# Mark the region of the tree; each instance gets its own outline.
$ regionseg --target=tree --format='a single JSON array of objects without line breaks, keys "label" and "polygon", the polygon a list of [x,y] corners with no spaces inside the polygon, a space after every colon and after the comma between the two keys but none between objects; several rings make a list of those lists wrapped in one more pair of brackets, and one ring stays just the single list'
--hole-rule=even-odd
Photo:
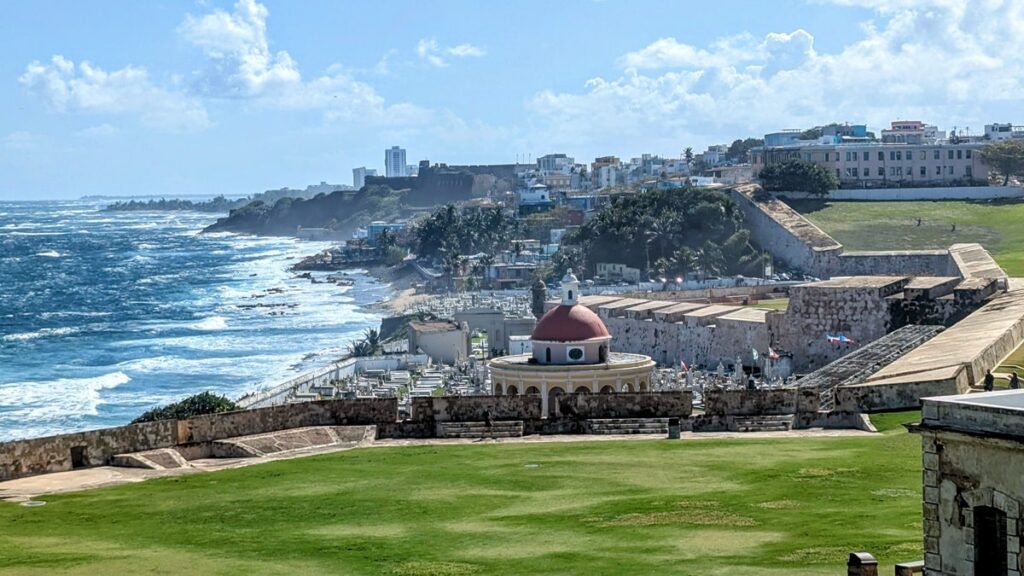
[{"label": "tree", "polygon": [[683,154],[684,159],[688,165],[692,163],[694,158],[694,154],[692,148],[693,147],[686,147]]},{"label": "tree", "polygon": [[981,150],[982,158],[986,164],[1003,177],[1003,186],[1008,185],[1011,176],[1024,177],[1024,142],[1017,140],[1008,140],[999,142],[988,144]]},{"label": "tree", "polygon": [[762,146],[764,142],[762,139],[751,138],[747,138],[742,140],[738,139],[733,141],[730,145],[727,152],[727,157],[734,162],[746,161],[750,150],[755,147]]},{"label": "tree", "polygon": [[132,424],[169,419],[185,419],[201,415],[232,411],[240,409],[235,403],[226,397],[217,395],[207,391],[186,398],[181,401],[147,411],[133,421]]},{"label": "tree", "polygon": [[792,159],[780,164],[773,164],[761,170],[759,177],[765,190],[783,192],[805,192],[812,195],[825,196],[829,191],[838,187],[838,180],[833,173],[817,164],[799,159]]}]

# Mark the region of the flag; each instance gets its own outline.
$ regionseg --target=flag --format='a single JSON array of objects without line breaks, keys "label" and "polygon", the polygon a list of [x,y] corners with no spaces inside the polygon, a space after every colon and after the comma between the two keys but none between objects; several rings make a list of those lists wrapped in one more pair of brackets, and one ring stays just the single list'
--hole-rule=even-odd
[{"label": "flag", "polygon": [[756,349],[752,348],[752,357],[754,362],[757,362],[759,357],[759,355]]},{"label": "flag", "polygon": [[779,359],[779,354],[774,351],[770,346],[768,349],[768,358],[774,361]]},{"label": "flag", "polygon": [[680,362],[680,371],[685,372],[689,372],[688,367],[682,359]]}]

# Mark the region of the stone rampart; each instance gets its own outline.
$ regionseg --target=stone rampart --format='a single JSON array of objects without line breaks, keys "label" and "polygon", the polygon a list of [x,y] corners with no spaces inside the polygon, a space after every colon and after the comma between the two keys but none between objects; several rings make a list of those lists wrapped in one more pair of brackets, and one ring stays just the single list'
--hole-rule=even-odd
[{"label": "stone rampart", "polygon": [[542,398],[538,395],[504,395],[502,396],[458,396],[432,397],[430,407],[432,419],[435,423],[448,422],[478,422],[484,420],[484,412],[489,411],[493,420],[529,420],[540,419],[542,415]]},{"label": "stone rampart", "polygon": [[860,276],[883,275],[910,276],[959,276],[960,272],[948,250],[921,250],[916,251],[852,252],[844,252],[832,261],[832,268],[827,271],[827,276]]},{"label": "stone rampart", "polygon": [[330,400],[288,404],[250,410],[207,415],[177,422],[177,443],[182,444],[210,441],[233,437],[250,435],[279,430],[312,426],[370,425],[396,422],[398,418],[397,399],[392,398],[372,399]]},{"label": "stone rampart", "polygon": [[794,414],[805,411],[814,412],[818,410],[817,393],[795,388],[783,388],[781,389],[707,389],[704,394],[704,413],[710,416],[741,416]]},{"label": "stone rampart", "polygon": [[583,420],[590,419],[641,418],[663,418],[670,417],[687,418],[692,414],[693,396],[691,392],[682,391],[610,394],[570,394],[556,398],[555,417]]},{"label": "stone rampart", "polygon": [[139,424],[32,439],[0,443],[0,480],[8,480],[31,475],[68,471],[74,468],[107,464],[115,454],[173,447],[177,442],[176,420],[166,420],[156,422]]}]

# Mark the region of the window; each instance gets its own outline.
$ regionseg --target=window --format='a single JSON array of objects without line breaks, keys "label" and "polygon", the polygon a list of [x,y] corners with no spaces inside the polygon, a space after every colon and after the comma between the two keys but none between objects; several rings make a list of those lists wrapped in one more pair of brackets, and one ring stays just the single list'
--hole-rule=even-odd
[{"label": "window", "polygon": [[573,298],[573,292],[572,290],[568,290],[568,299],[571,301]]},{"label": "window", "polygon": [[940,158],[940,150],[936,149],[933,152],[933,159],[935,160],[939,160]]},{"label": "window", "polygon": [[902,151],[896,151],[896,160],[902,160]]},{"label": "window", "polygon": [[953,160],[954,158],[954,151],[949,149],[947,155],[949,160]]},{"label": "window", "polygon": [[845,173],[846,177],[853,178],[859,177],[858,176],[858,168],[854,167],[850,168],[845,168]]},{"label": "window", "polygon": [[877,170],[877,174],[879,177],[883,177],[885,176],[884,169],[883,167],[878,167]]},{"label": "window", "polygon": [[884,161],[884,153],[883,151],[879,151],[878,154],[878,161]]},{"label": "window", "polygon": [[[830,153],[828,152],[827,151],[824,155],[824,160],[825,162],[829,162],[830,160]],[[838,160],[838,156],[837,154],[837,158]]]},{"label": "window", "polygon": [[974,520],[974,575],[979,576],[1004,576],[1008,574],[1007,557],[1007,522],[1006,513],[995,508],[983,506],[979,506],[973,510]]},{"label": "window", "polygon": [[935,174],[937,175],[941,175],[942,173],[942,167],[940,166],[936,166],[935,169]]},{"label": "window", "polygon": [[971,149],[967,149],[965,152],[965,155],[967,159],[971,159],[972,157],[972,151]]},{"label": "window", "polygon": [[896,152],[894,151],[890,151],[890,161],[892,161],[896,160]]},{"label": "window", "polygon": [[957,159],[963,159],[963,150],[958,149],[957,152]]},{"label": "window", "polygon": [[973,177],[972,166],[968,165],[966,166],[965,167],[965,175],[968,177]]},{"label": "window", "polygon": [[850,151],[846,151],[846,153],[845,157],[847,162],[850,162],[851,160],[851,153]]},{"label": "window", "polygon": [[922,177],[926,176],[926,167],[922,165],[919,169],[919,173]]},{"label": "window", "polygon": [[550,347],[546,348],[545,357],[545,361],[548,363],[552,362],[551,361],[551,350]]},{"label": "window", "polygon": [[862,160],[866,162],[869,160],[869,152],[867,151],[863,151],[862,156]]},{"label": "window", "polygon": [[954,174],[954,166],[947,166],[947,174],[952,175]]}]

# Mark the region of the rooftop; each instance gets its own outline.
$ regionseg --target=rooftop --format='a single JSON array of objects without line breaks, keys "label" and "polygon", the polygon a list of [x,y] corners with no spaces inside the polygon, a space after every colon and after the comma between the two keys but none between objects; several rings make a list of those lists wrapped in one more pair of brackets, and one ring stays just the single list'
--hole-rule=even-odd
[{"label": "rooftop", "polygon": [[461,329],[459,325],[453,322],[445,321],[423,322],[419,321],[413,321],[408,324],[414,331],[422,333],[439,332],[457,331]]},{"label": "rooftop", "polygon": [[798,288],[804,288],[808,287],[819,288],[882,288],[905,279],[907,277],[897,276],[851,276],[849,277],[837,277],[800,286]]},{"label": "rooftop", "polygon": [[1005,390],[983,393],[935,397],[923,399],[922,427],[927,428],[952,430],[970,434],[980,434],[1024,439],[1024,390]]}]

